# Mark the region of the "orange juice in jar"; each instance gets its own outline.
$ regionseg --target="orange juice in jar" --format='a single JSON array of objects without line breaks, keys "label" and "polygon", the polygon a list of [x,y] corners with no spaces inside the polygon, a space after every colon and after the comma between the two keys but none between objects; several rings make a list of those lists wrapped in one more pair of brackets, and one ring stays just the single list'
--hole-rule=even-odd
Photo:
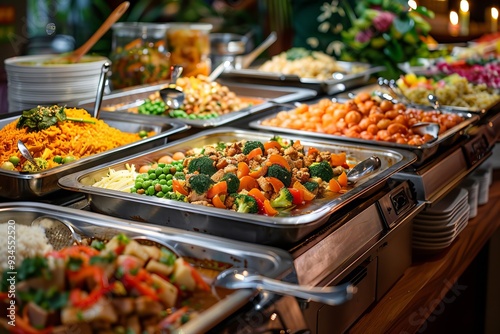
[{"label": "orange juice in jar", "polygon": [[172,65],[179,65],[183,67],[183,77],[202,75],[208,76],[211,71],[210,48],[210,39],[209,35],[212,28],[212,24],[200,23],[171,23],[168,28],[167,33],[167,43],[170,54],[170,60]]}]

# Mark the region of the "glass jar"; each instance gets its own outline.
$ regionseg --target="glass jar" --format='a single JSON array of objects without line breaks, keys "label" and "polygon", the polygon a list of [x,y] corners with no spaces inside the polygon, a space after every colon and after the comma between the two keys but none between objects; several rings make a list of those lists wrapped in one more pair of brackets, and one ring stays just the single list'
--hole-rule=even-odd
[{"label": "glass jar", "polygon": [[167,43],[170,54],[170,60],[172,65],[179,65],[183,67],[182,76],[186,77],[191,76],[196,76],[200,74],[208,76],[211,71],[210,48],[210,32],[212,28],[212,24],[202,23],[170,23],[167,32]]},{"label": "glass jar", "polygon": [[111,69],[111,80],[112,88],[116,89],[168,80],[170,75],[170,58],[166,43],[166,33],[168,25],[164,24],[133,22],[115,23],[112,27],[113,32],[112,51],[110,58],[112,62]]}]

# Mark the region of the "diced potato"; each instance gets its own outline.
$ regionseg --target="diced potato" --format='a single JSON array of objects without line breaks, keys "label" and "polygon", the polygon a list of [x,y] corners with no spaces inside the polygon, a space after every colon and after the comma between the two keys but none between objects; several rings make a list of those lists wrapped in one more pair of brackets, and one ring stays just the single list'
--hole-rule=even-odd
[{"label": "diced potato", "polygon": [[136,241],[134,240],[130,240],[130,241],[127,245],[124,250],[124,254],[129,255],[133,255],[143,260],[143,261],[147,261],[149,257],[149,254],[145,251],[143,246]]},{"label": "diced potato", "polygon": [[150,272],[164,275],[165,276],[169,276],[172,272],[174,268],[173,266],[168,266],[155,260],[150,260],[146,266],[145,269]]},{"label": "diced potato", "polygon": [[152,246],[142,245],[143,248],[146,253],[148,253],[149,257],[153,259],[159,259],[161,252],[160,248],[156,246]]},{"label": "diced potato", "polygon": [[185,262],[182,258],[178,258],[175,262],[175,266],[173,275],[176,285],[183,286],[186,290],[195,291],[196,283],[191,274],[191,268],[189,264]]},{"label": "diced potato", "polygon": [[159,287],[159,291],[158,296],[161,301],[168,307],[173,307],[176,303],[178,292],[176,287],[172,284],[156,274],[152,273],[151,276],[154,283]]},{"label": "diced potato", "polygon": [[145,262],[139,258],[131,255],[119,255],[116,260],[118,266],[123,268],[129,271],[133,269],[136,269],[141,268],[144,266]]},{"label": "diced potato", "polygon": [[94,305],[86,309],[83,309],[71,306],[64,307],[61,311],[61,320],[62,324],[73,324],[83,322],[99,321],[100,322],[116,323],[118,319],[117,315],[114,308],[106,298],[100,298]]}]

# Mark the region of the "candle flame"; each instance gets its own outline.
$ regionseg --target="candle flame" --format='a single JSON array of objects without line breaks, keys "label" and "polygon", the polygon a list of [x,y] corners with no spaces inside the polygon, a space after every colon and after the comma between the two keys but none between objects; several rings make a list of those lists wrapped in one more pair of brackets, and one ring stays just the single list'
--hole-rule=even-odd
[{"label": "candle flame", "polygon": [[499,16],[499,12],[497,8],[493,7],[491,9],[491,15],[493,19],[497,20]]},{"label": "candle flame", "polygon": [[460,11],[464,12],[468,12],[469,10],[469,4],[467,0],[461,0],[460,3]]},{"label": "candle flame", "polygon": [[458,25],[459,20],[458,13],[455,11],[450,11],[450,23],[453,25]]}]

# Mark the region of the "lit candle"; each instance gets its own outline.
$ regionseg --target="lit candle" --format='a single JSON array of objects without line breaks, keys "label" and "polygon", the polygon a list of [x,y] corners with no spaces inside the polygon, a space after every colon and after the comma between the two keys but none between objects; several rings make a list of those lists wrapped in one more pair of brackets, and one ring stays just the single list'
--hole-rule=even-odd
[{"label": "lit candle", "polygon": [[493,33],[498,31],[498,22],[499,12],[497,8],[496,7],[492,7],[491,10],[491,32],[493,32]]},{"label": "lit candle", "polygon": [[455,11],[450,11],[449,20],[450,18],[449,27],[448,25],[449,32],[451,36],[458,36],[459,34],[459,20],[458,13]]},{"label": "lit candle", "polygon": [[470,15],[469,10],[469,4],[467,0],[461,0],[460,2],[459,19],[460,31],[460,35],[469,35],[469,19]]}]

